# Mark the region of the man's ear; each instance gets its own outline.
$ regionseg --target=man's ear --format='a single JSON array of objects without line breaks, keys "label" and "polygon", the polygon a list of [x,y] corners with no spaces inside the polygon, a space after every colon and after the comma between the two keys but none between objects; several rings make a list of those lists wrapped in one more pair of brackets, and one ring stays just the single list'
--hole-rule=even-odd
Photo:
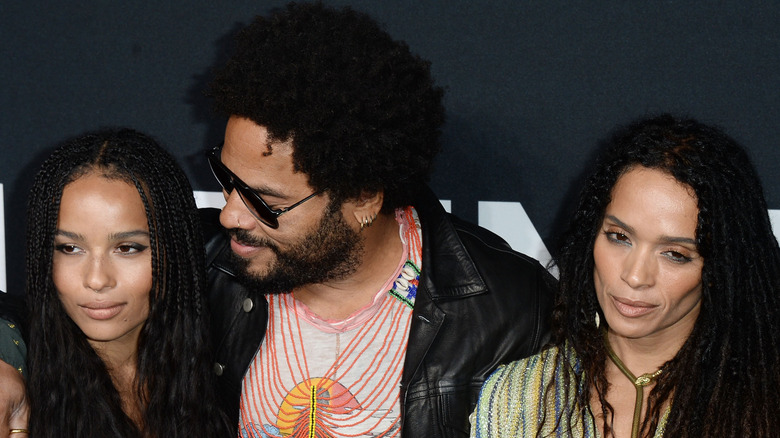
[{"label": "man's ear", "polygon": [[365,192],[364,190],[358,198],[345,202],[345,208],[349,204],[348,208],[352,211],[344,215],[348,218],[347,214],[351,214],[359,225],[361,229],[371,225],[381,210],[383,203],[383,191],[371,192]]}]

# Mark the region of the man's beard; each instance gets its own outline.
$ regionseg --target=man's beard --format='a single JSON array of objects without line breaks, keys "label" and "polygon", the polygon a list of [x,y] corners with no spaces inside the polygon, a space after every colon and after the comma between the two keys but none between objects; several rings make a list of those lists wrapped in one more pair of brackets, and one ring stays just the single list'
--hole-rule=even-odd
[{"label": "man's beard", "polygon": [[355,272],[360,261],[363,248],[363,243],[358,233],[348,226],[338,205],[331,203],[327,208],[316,230],[301,239],[289,249],[280,250],[276,244],[268,239],[255,237],[243,229],[229,229],[228,232],[235,241],[246,245],[267,247],[276,255],[276,259],[269,265],[269,271],[264,274],[257,274],[250,271],[250,259],[241,258],[231,251],[231,260],[238,269],[237,279],[253,293],[268,294],[286,293],[305,285],[344,278]]}]

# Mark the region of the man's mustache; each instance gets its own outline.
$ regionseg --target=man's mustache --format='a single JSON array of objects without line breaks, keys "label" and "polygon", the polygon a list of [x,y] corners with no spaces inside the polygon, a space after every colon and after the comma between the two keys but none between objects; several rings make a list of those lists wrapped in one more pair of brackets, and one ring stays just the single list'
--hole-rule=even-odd
[{"label": "man's mustache", "polygon": [[227,230],[228,235],[229,234],[231,238],[240,244],[247,246],[262,247],[268,247],[272,249],[276,249],[276,245],[275,245],[267,239],[254,236],[246,230],[239,228],[232,228]]}]

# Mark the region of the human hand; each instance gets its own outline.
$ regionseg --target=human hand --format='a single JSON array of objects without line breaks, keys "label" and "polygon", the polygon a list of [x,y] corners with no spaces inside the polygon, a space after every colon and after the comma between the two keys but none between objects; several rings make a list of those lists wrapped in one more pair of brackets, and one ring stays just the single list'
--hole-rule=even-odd
[{"label": "human hand", "polygon": [[28,438],[29,434],[26,432],[28,421],[29,411],[29,407],[27,403],[25,383],[21,373],[12,366],[0,360],[0,438]]}]

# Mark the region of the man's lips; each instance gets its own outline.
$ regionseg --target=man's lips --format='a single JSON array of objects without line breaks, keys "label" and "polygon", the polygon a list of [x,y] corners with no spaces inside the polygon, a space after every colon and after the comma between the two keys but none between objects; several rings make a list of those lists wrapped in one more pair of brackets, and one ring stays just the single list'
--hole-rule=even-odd
[{"label": "man's lips", "polygon": [[653,304],[640,301],[636,301],[624,298],[611,296],[615,308],[623,316],[631,318],[642,316],[651,312],[659,306]]},{"label": "man's lips", "polygon": [[232,237],[230,241],[232,251],[237,255],[244,257],[247,257],[259,251],[264,246],[260,245],[254,245],[239,241]]},{"label": "man's lips", "polygon": [[119,314],[126,305],[126,303],[112,302],[92,302],[80,305],[84,312],[91,318],[97,320],[106,320],[114,317]]}]

